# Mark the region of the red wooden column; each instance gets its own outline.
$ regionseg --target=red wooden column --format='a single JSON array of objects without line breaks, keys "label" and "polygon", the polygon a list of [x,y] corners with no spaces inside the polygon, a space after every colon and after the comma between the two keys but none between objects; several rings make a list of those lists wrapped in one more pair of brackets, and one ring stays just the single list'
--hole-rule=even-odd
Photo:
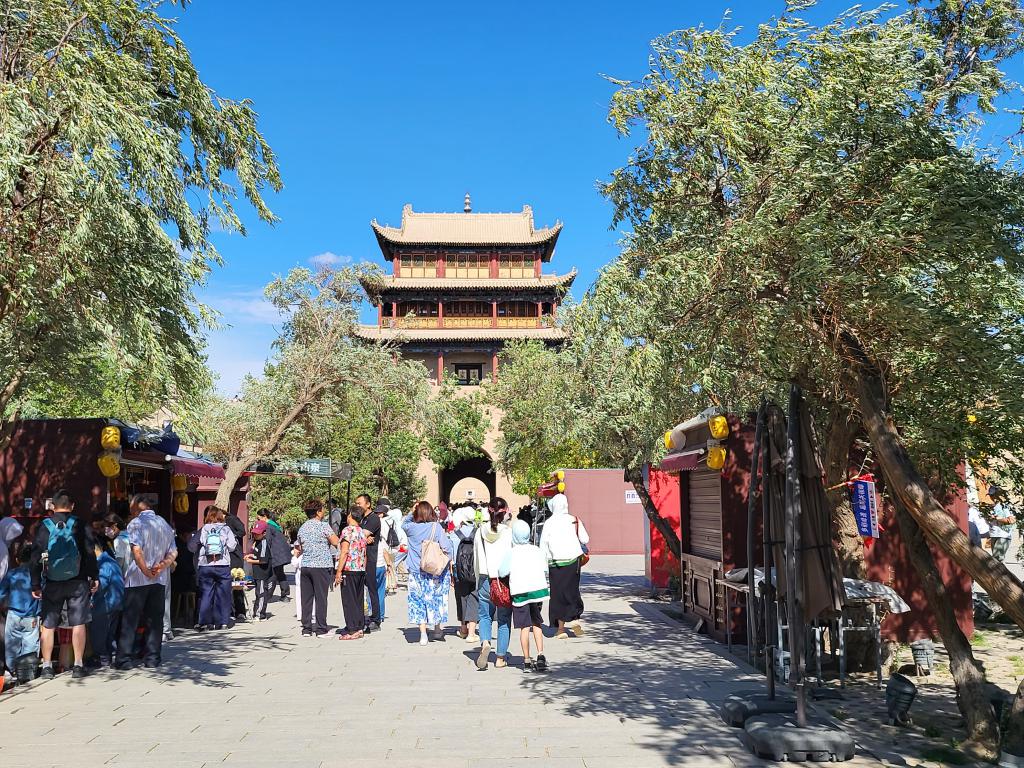
[{"label": "red wooden column", "polygon": [[396,254],[393,259],[393,275],[397,277],[400,276],[401,266],[401,255]]},{"label": "red wooden column", "polygon": [[379,301],[378,304],[378,327],[381,327],[383,324],[383,302]]},{"label": "red wooden column", "polygon": [[489,274],[491,279],[498,278],[499,273],[498,268],[498,255],[496,251],[490,252],[489,261]]},{"label": "red wooden column", "polygon": [[438,253],[436,265],[436,277],[441,278],[445,277],[446,267],[446,253],[442,251]]},{"label": "red wooden column", "polygon": [[444,369],[444,357],[443,350],[439,350],[437,360],[437,383],[440,385],[443,379]]},{"label": "red wooden column", "polygon": [[534,265],[535,277],[540,279],[542,272],[541,263],[541,259],[539,255],[534,259]]},{"label": "red wooden column", "polygon": [[397,307],[397,302],[393,301],[392,303],[392,319],[397,322],[398,318]]},{"label": "red wooden column", "polygon": [[495,351],[492,355],[492,380],[496,382],[498,377],[498,355]]},{"label": "red wooden column", "polygon": [[438,302],[438,317],[437,328],[444,328],[444,316],[443,303],[440,299]]},{"label": "red wooden column", "polygon": [[492,329],[497,327],[497,301],[492,301],[491,325]]}]

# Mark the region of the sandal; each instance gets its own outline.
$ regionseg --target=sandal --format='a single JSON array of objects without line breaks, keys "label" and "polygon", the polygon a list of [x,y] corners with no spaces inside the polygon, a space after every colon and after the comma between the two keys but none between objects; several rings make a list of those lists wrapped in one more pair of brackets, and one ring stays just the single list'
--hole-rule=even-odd
[{"label": "sandal", "polygon": [[495,666],[497,668],[502,668],[507,667],[508,663],[504,657],[496,659]]},{"label": "sandal", "polygon": [[339,635],[338,639],[341,640],[350,640],[354,637],[350,634],[344,633],[346,634],[343,634]]},{"label": "sandal", "polygon": [[568,639],[569,635],[566,632],[562,632],[555,635],[554,639],[563,640]]}]

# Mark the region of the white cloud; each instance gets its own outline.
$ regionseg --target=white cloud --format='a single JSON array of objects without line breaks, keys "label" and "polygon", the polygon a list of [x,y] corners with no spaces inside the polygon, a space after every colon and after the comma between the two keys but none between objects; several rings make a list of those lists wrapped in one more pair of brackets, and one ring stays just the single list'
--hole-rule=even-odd
[{"label": "white cloud", "polygon": [[282,315],[279,309],[266,299],[261,296],[251,296],[243,294],[234,294],[215,299],[210,304],[222,313],[226,322],[233,325],[240,323],[255,323],[275,325],[282,321]]},{"label": "white cloud", "polygon": [[342,265],[351,263],[351,258],[346,256],[341,256],[329,251],[327,251],[313,256],[308,260],[311,265],[317,268],[334,268]]}]

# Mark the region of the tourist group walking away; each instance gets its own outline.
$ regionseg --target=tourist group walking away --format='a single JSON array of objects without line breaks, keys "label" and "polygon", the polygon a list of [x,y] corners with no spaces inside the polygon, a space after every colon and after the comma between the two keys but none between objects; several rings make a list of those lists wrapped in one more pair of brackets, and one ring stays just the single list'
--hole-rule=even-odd
[{"label": "tourist group walking away", "polygon": [[[454,591],[458,638],[479,649],[471,655],[478,670],[509,667],[513,629],[517,630],[524,672],[548,671],[542,605],[548,603],[547,622],[556,641],[584,634],[580,579],[590,539],[582,520],[570,513],[566,497],[560,493],[548,501],[549,516],[534,523],[532,514],[514,518],[504,499],[494,498],[485,507],[469,502],[455,509],[419,500],[406,515],[383,497],[375,502],[363,493],[346,511],[334,501],[309,500],[302,506],[307,520],[295,531],[284,531],[270,510],[260,509],[248,531],[241,519],[216,506],[207,507],[201,528],[182,536],[156,511],[156,496],[141,493],[130,499],[128,522],[113,514],[87,525],[75,512],[76,500],[68,490],[57,490],[45,517],[26,528],[13,517],[0,518],[0,609],[3,665],[13,682],[54,677],[56,633],[61,632],[59,665],[81,679],[90,667],[160,667],[165,639],[173,638],[171,623],[172,588],[178,608],[182,596],[193,599],[193,630],[219,631],[246,620],[266,621],[275,590],[281,602],[291,602],[292,590],[285,568],[289,563],[294,571],[295,616],[305,637],[334,635],[341,641],[359,641],[389,621],[385,603],[403,581],[407,587],[407,621],[411,641],[424,645],[442,638],[449,621],[449,600]],[[339,590],[344,625],[332,631],[326,620],[331,591]],[[247,569],[253,589],[250,609],[241,569]]]}]

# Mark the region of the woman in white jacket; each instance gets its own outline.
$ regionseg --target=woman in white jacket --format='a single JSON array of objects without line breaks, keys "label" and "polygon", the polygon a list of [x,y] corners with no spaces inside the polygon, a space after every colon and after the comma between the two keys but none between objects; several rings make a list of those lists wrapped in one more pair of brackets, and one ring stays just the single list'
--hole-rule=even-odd
[{"label": "woman in white jacket", "polygon": [[493,604],[491,598],[491,579],[499,579],[499,570],[512,547],[512,529],[502,522],[508,510],[507,502],[497,496],[488,504],[489,522],[478,527],[474,540],[474,564],[477,578],[479,605],[479,633],[482,643],[476,664],[480,671],[487,670],[491,646],[493,623],[497,622],[497,652],[495,665],[498,669],[507,666],[507,653],[510,639],[512,610],[511,605],[499,608]]},{"label": "woman in white jacket", "polygon": [[568,502],[564,494],[557,494],[546,503],[552,515],[544,523],[540,546],[548,562],[550,587],[549,618],[551,626],[557,626],[556,639],[567,639],[567,627],[577,636],[582,636],[584,631],[581,619],[584,607],[580,591],[580,580],[584,547],[589,543],[589,536],[581,520],[569,514]]}]

